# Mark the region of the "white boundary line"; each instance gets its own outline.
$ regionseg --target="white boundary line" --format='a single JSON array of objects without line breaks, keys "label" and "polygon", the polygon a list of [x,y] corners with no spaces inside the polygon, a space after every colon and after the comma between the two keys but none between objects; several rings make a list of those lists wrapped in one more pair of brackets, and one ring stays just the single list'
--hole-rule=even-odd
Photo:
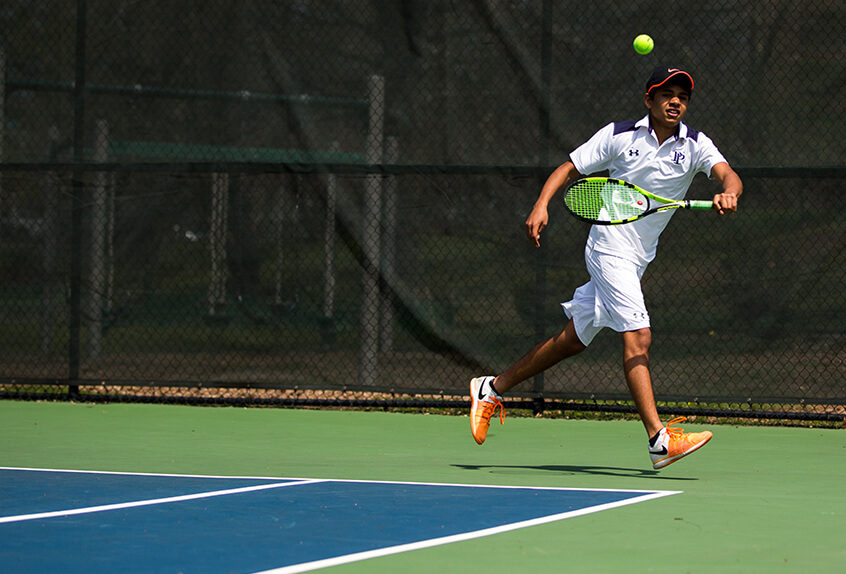
[{"label": "white boundary line", "polygon": [[86,474],[158,477],[228,479],[282,481],[326,482],[347,483],[436,486],[475,488],[510,489],[566,491],[608,492],[642,493],[647,494],[660,493],[668,495],[684,493],[682,491],[673,491],[633,489],[612,489],[569,487],[549,487],[539,486],[454,483],[403,481],[389,481],[335,478],[278,477],[262,476],[218,475],[151,473],[136,472],[62,469],[0,466],[0,470]]},{"label": "white boundary line", "polygon": [[293,574],[395,554],[488,536],[589,514],[682,493],[682,491],[660,491],[650,490],[553,487],[415,482],[342,479],[321,479],[201,475],[185,474],[164,474],[108,471],[32,468],[20,467],[0,467],[0,470],[138,476],[152,476],[184,478],[250,479],[257,480],[285,480],[289,481],[164,498],[58,511],[6,517],[0,517],[0,523],[14,522],[136,507],[278,488],[330,482],[344,483],[382,484],[507,489],[600,492],[642,493],[638,496],[620,501],[596,505],[576,510],[459,534],[350,554],[262,571],[253,574]]},{"label": "white boundary line", "polygon": [[80,474],[115,475],[135,476],[158,477],[194,478],[223,479],[274,480],[272,481],[287,480],[316,480],[314,479],[295,479],[279,477],[251,476],[206,475],[192,474],[145,473],[141,472],[111,471],[68,469],[41,468],[23,467],[10,467],[0,466],[0,470],[65,473]]},{"label": "white boundary line", "polygon": [[0,524],[68,516],[154,505],[178,502],[257,491],[293,486],[323,482],[319,480],[303,480],[294,482],[274,483],[214,491],[203,492],[186,495],[102,505],[55,511],[0,517]]},{"label": "white boundary line", "polygon": [[[634,493],[652,494],[654,493],[679,494],[684,491],[665,491],[634,489],[611,489],[593,488],[526,486],[482,484],[452,483],[419,482],[401,481],[358,480],[354,479],[319,479],[327,482],[350,483],[381,484],[407,485],[422,486],[438,486],[472,488],[509,489],[534,490],[561,491],[613,492]],[[290,480],[319,480],[315,479],[296,478],[296,479],[290,478]]]}]

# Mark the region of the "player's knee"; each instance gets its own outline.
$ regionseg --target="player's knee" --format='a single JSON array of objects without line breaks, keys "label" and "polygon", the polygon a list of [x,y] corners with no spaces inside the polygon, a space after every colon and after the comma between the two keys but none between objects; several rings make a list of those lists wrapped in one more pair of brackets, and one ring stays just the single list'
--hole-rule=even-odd
[{"label": "player's knee", "polygon": [[637,330],[623,333],[624,349],[624,353],[627,358],[641,355],[648,356],[649,349],[652,341],[651,332],[650,328],[644,328]]}]

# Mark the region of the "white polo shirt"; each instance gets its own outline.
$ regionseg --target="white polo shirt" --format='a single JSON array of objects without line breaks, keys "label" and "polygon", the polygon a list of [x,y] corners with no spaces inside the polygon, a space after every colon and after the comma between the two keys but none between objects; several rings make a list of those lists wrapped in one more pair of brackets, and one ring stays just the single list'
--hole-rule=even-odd
[{"label": "white polo shirt", "polygon": [[[615,122],[606,126],[570,154],[570,159],[580,174],[587,175],[608,169],[610,177],[628,181],[657,195],[676,200],[684,198],[695,175],[700,172],[709,177],[715,164],[726,161],[710,138],[682,123],[676,135],[669,138],[659,147],[657,138],[650,128],[648,115],[639,121]],[[587,247],[592,250],[617,256],[644,266],[654,259],[659,236],[668,223],[675,209],[654,214],[629,224],[612,226],[594,225],[590,230]]]}]

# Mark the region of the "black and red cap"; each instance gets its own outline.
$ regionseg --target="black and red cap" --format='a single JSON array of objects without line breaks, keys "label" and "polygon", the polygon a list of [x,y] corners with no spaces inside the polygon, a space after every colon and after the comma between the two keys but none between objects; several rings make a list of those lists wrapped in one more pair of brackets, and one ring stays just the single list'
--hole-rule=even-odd
[{"label": "black and red cap", "polygon": [[656,88],[665,85],[680,85],[692,93],[694,83],[692,75],[680,68],[674,67],[656,67],[652,72],[646,84],[646,95]]}]

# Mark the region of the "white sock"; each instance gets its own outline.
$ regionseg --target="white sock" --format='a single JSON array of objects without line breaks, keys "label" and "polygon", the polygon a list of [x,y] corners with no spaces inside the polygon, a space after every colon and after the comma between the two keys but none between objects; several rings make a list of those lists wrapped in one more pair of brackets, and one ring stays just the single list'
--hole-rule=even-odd
[{"label": "white sock", "polygon": [[493,397],[501,400],[502,396],[496,392],[496,391],[493,386],[494,379],[492,378],[486,381],[487,389],[487,393]]}]

